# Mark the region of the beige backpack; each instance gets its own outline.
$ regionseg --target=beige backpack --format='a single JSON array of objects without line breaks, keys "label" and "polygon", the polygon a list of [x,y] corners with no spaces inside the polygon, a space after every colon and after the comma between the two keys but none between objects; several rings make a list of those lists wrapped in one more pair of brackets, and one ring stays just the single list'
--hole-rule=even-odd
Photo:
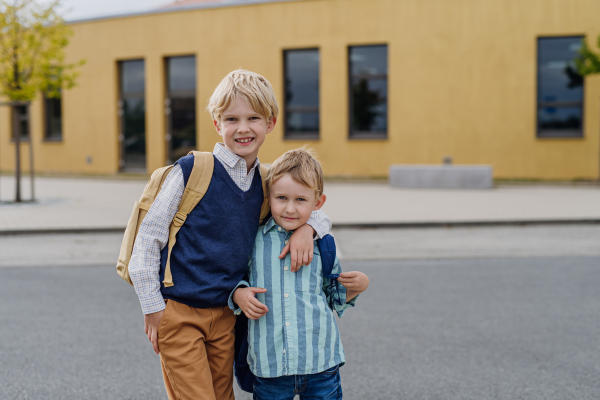
[{"label": "beige backpack", "polygon": [[[169,235],[167,260],[165,270],[164,282],[165,287],[173,286],[170,264],[170,257],[172,249],[176,241],[176,235],[190,213],[200,201],[208,189],[212,177],[214,166],[213,153],[193,151],[187,154],[194,154],[194,165],[186,186],[177,212],[170,226]],[[128,269],[135,241],[140,225],[158,194],[166,178],[173,166],[171,165],[155,170],[145,188],[139,201],[135,202],[123,239],[117,264],[117,272],[128,284],[133,284],[130,278]],[[269,212],[269,208],[266,184],[267,168],[261,165],[261,173],[264,198],[261,209],[260,224]]]}]

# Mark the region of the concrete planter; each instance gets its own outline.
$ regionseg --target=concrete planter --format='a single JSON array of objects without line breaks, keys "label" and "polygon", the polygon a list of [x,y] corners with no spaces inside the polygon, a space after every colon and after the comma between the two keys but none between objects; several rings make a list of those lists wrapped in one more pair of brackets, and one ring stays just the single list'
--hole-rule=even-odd
[{"label": "concrete planter", "polygon": [[405,188],[436,189],[491,189],[493,186],[493,171],[491,166],[483,165],[391,165],[389,172],[389,182],[392,187]]}]

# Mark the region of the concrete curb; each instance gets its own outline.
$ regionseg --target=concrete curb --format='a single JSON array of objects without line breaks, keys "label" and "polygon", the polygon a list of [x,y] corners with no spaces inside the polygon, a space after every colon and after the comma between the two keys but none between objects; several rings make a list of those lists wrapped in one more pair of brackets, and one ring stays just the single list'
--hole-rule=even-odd
[{"label": "concrete curb", "polygon": [[105,228],[64,228],[42,229],[33,229],[11,230],[0,230],[0,236],[30,235],[37,235],[60,234],[82,234],[105,233],[124,233],[126,227],[109,227]]},{"label": "concrete curb", "polygon": [[[395,228],[399,229],[408,228],[422,228],[481,227],[504,226],[557,225],[581,225],[600,224],[600,219],[557,219],[555,220],[516,220],[494,221],[457,221],[423,222],[372,223],[334,223],[333,229],[362,229]],[[42,229],[0,230],[0,236],[31,235],[64,234],[83,234],[106,233],[124,233],[126,227],[107,227],[105,228],[64,228]]]},{"label": "concrete curb", "polygon": [[544,225],[579,225],[600,224],[600,219],[558,219],[556,220],[513,220],[491,221],[452,221],[420,222],[381,223],[335,223],[332,229],[353,229],[396,228],[413,228],[466,227],[509,226]]}]

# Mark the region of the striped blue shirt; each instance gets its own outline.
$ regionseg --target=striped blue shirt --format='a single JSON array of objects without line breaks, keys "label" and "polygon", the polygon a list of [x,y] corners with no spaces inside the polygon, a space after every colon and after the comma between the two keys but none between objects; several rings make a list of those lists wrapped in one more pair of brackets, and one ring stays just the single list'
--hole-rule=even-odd
[{"label": "striped blue shirt", "polygon": [[[327,304],[334,303],[335,312],[341,317],[345,309],[355,305],[356,297],[346,304],[346,290],[341,284],[338,291],[333,289],[328,279],[323,277],[321,258],[315,241],[313,261],[310,266],[304,266],[296,273],[290,272],[290,258],[289,254],[281,261],[279,255],[293,232],[287,232],[271,218],[265,226],[260,226],[249,262],[249,282],[243,281],[237,285],[266,288],[268,292],[257,294],[257,299],[267,306],[269,310],[267,314],[257,320],[249,320],[248,343],[249,341],[248,363],[252,371],[256,376],[269,378],[287,375],[298,375],[318,373],[345,362],[345,358],[339,332],[333,311]],[[228,303],[237,315],[242,311],[232,302],[233,291]],[[338,274],[342,272],[337,256],[332,274]],[[336,301],[330,302],[332,295]]]}]

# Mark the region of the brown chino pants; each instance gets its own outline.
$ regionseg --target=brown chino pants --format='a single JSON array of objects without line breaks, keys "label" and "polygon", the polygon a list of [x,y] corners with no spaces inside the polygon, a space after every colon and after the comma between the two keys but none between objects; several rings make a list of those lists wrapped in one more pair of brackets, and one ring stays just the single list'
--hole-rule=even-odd
[{"label": "brown chino pants", "polygon": [[167,299],[166,308],[158,328],[158,342],[161,359],[163,376],[167,393],[170,400],[234,400],[233,383],[234,329],[236,317],[228,307],[220,307],[204,309],[195,308]]}]

